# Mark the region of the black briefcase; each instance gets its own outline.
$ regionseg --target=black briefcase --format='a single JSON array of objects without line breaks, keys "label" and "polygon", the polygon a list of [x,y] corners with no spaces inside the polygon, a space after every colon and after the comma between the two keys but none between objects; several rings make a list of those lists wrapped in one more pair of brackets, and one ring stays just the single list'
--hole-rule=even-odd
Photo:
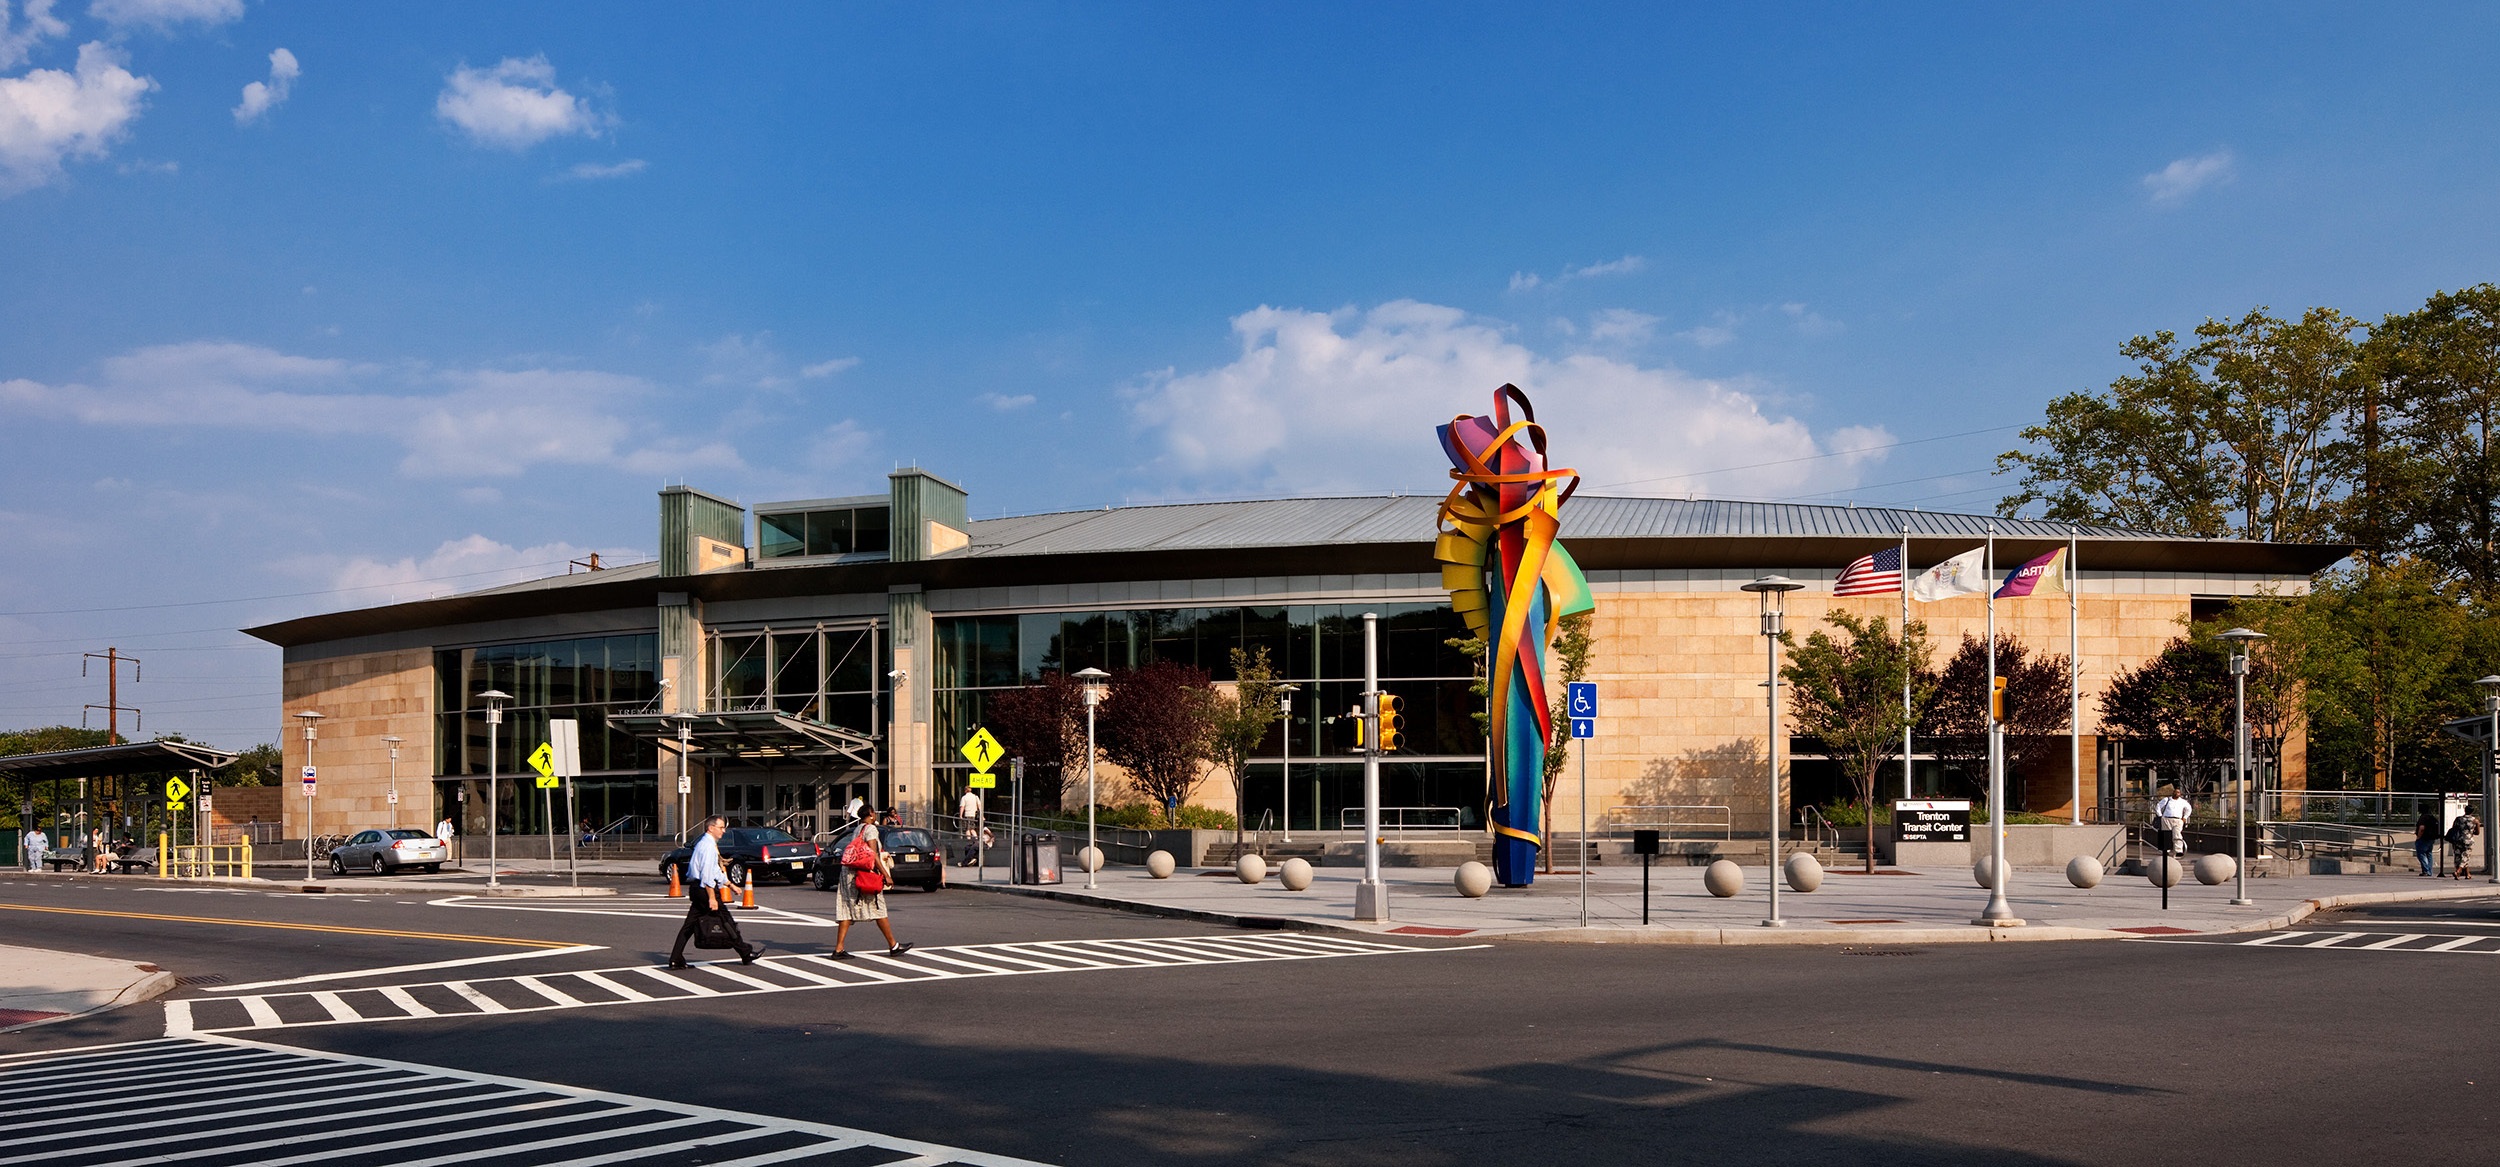
[{"label": "black briefcase", "polygon": [[742,938],[732,918],[723,912],[700,915],[696,921],[695,945],[700,949],[715,950],[736,950],[743,946]]}]

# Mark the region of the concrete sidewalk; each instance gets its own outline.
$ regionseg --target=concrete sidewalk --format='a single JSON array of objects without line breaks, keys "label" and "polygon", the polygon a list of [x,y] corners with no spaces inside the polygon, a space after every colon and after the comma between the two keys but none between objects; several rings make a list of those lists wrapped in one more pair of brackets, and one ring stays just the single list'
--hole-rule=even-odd
[{"label": "concrete sidewalk", "polygon": [[120,1006],[149,1000],[174,989],[177,977],[148,964],[80,954],[0,945],[0,1033],[89,1014]]},{"label": "concrete sidewalk", "polygon": [[1702,887],[1702,868],[1678,867],[1652,871],[1650,925],[1642,926],[1640,871],[1611,869],[1589,875],[1589,926],[1582,928],[1577,875],[1541,875],[1529,889],[1495,889],[1483,899],[1467,899],[1454,890],[1451,869],[1384,869],[1393,920],[1380,925],[1352,921],[1356,869],[1319,868],[1308,891],[1286,892],[1273,872],[1260,886],[1244,885],[1230,872],[1183,871],[1161,881],[1136,868],[1105,869],[1089,893],[1082,871],[1069,871],[1063,884],[1043,887],[1007,885],[996,867],[986,884],[973,882],[968,869],[950,870],[952,886],[1091,903],[1126,910],[1255,926],[1591,943],[1749,944],[1883,944],[2122,938],[2147,935],[2260,930],[2285,926],[2319,910],[2361,902],[2500,895],[2500,886],[2395,875],[2253,878],[2247,886],[2255,906],[2233,907],[2233,885],[2173,887],[2167,912],[2159,890],[2142,877],[2111,876],[2095,889],[2075,889],[2059,873],[2011,871],[2007,895],[2023,928],[1973,926],[1989,895],[1965,871],[1925,872],[1884,869],[1876,876],[1831,871],[1813,894],[1781,887],[1781,927],[1763,926],[1768,906],[1761,868],[1748,868],[1746,890],[1734,899],[1717,899]]}]

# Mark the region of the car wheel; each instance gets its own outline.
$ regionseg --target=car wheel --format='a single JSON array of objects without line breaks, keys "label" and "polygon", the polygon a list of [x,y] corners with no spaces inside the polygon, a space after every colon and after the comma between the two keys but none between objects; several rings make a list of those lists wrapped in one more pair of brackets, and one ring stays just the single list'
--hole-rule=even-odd
[{"label": "car wheel", "polygon": [[832,890],[834,886],[834,877],[830,868],[820,865],[812,873],[811,881],[814,888],[819,891],[825,891]]},{"label": "car wheel", "polygon": [[370,873],[376,876],[382,876],[390,874],[382,857],[378,854],[371,860]]},{"label": "car wheel", "polygon": [[742,862],[737,860],[731,860],[724,865],[724,874],[729,884],[734,888],[744,885],[746,868]]},{"label": "car wheel", "polygon": [[427,864],[422,867],[423,874],[438,874],[441,870],[442,865],[438,863],[433,864]]},{"label": "car wheel", "polygon": [[944,885],[942,878],[929,880],[922,885],[925,892],[932,893],[937,893]]},{"label": "car wheel", "polygon": [[344,876],[347,870],[342,858],[334,854],[330,862],[330,869],[334,876]]}]

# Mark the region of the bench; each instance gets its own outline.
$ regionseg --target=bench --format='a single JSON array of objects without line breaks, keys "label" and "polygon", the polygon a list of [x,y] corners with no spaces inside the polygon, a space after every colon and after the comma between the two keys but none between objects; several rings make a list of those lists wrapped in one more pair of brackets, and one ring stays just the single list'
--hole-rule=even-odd
[{"label": "bench", "polygon": [[87,869],[88,861],[80,849],[56,849],[49,850],[42,860],[43,864],[56,872],[65,871],[82,871]]},{"label": "bench", "polygon": [[108,860],[108,870],[118,874],[136,874],[154,873],[158,862],[158,853],[155,847],[133,849],[126,853],[113,856]]}]

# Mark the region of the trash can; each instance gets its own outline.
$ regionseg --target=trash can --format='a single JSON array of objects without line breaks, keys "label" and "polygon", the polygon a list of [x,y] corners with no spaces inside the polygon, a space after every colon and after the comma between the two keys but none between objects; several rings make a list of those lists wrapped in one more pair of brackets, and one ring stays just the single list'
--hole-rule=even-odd
[{"label": "trash can", "polygon": [[1060,862],[1057,836],[1050,832],[1036,832],[1022,836],[1018,850],[1015,877],[1017,883],[1054,884],[1061,882]]}]

